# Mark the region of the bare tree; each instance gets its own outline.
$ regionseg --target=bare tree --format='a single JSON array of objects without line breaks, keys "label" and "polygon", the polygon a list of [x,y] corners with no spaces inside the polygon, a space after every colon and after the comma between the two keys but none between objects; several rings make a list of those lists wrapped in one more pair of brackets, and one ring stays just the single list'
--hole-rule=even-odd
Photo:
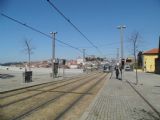
[{"label": "bare tree", "polygon": [[29,40],[25,38],[24,41],[25,48],[24,49],[26,54],[28,54],[28,65],[30,71],[31,56],[32,52],[33,54],[33,49],[34,49],[31,45],[31,40]]},{"label": "bare tree", "polygon": [[130,43],[131,41],[133,52],[135,62],[136,76],[136,86],[138,84],[138,80],[137,67],[137,55],[138,49],[138,45],[140,41],[140,37],[141,39],[139,32],[136,32],[132,33],[131,37],[129,39]]}]

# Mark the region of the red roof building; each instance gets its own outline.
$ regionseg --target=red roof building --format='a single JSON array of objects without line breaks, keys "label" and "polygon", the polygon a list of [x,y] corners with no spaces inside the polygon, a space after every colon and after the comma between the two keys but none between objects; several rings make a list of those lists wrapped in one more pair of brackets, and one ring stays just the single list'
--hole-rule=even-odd
[{"label": "red roof building", "polygon": [[159,53],[159,49],[157,48],[153,48],[153,49],[143,52],[144,55],[146,55],[153,54],[151,55],[158,54]]},{"label": "red roof building", "polygon": [[155,67],[156,65],[155,60],[158,58],[159,50],[158,48],[156,48],[143,52],[143,63],[144,71],[149,72],[155,72]]}]

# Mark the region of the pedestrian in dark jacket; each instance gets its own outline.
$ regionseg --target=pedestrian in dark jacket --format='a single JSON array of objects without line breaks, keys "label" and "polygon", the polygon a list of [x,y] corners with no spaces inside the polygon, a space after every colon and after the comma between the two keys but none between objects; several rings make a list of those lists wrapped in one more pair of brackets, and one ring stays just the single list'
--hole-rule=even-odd
[{"label": "pedestrian in dark jacket", "polygon": [[119,67],[117,65],[115,68],[116,75],[116,79],[120,78],[119,77]]}]

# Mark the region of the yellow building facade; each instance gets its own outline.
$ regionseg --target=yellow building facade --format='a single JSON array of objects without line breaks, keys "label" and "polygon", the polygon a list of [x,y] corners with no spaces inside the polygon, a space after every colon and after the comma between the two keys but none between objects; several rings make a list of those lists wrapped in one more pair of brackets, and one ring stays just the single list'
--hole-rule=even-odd
[{"label": "yellow building facade", "polygon": [[155,72],[155,59],[158,58],[158,49],[154,48],[156,49],[152,49],[143,53],[143,67],[145,72]]},{"label": "yellow building facade", "polygon": [[143,62],[144,67],[144,71],[149,72],[155,72],[155,59],[158,58],[158,55],[145,55],[143,56],[144,64]]}]

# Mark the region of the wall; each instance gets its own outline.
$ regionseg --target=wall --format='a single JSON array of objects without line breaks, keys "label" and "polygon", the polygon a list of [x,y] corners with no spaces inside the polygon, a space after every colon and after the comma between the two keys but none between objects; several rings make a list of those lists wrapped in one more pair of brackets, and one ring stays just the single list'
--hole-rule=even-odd
[{"label": "wall", "polygon": [[159,57],[157,56],[159,55],[143,55],[143,66],[144,64],[143,68],[144,66],[144,71],[149,72],[155,72],[155,58]]},{"label": "wall", "polygon": [[160,74],[160,58],[158,59],[156,59],[155,62],[155,72],[156,74]]}]

